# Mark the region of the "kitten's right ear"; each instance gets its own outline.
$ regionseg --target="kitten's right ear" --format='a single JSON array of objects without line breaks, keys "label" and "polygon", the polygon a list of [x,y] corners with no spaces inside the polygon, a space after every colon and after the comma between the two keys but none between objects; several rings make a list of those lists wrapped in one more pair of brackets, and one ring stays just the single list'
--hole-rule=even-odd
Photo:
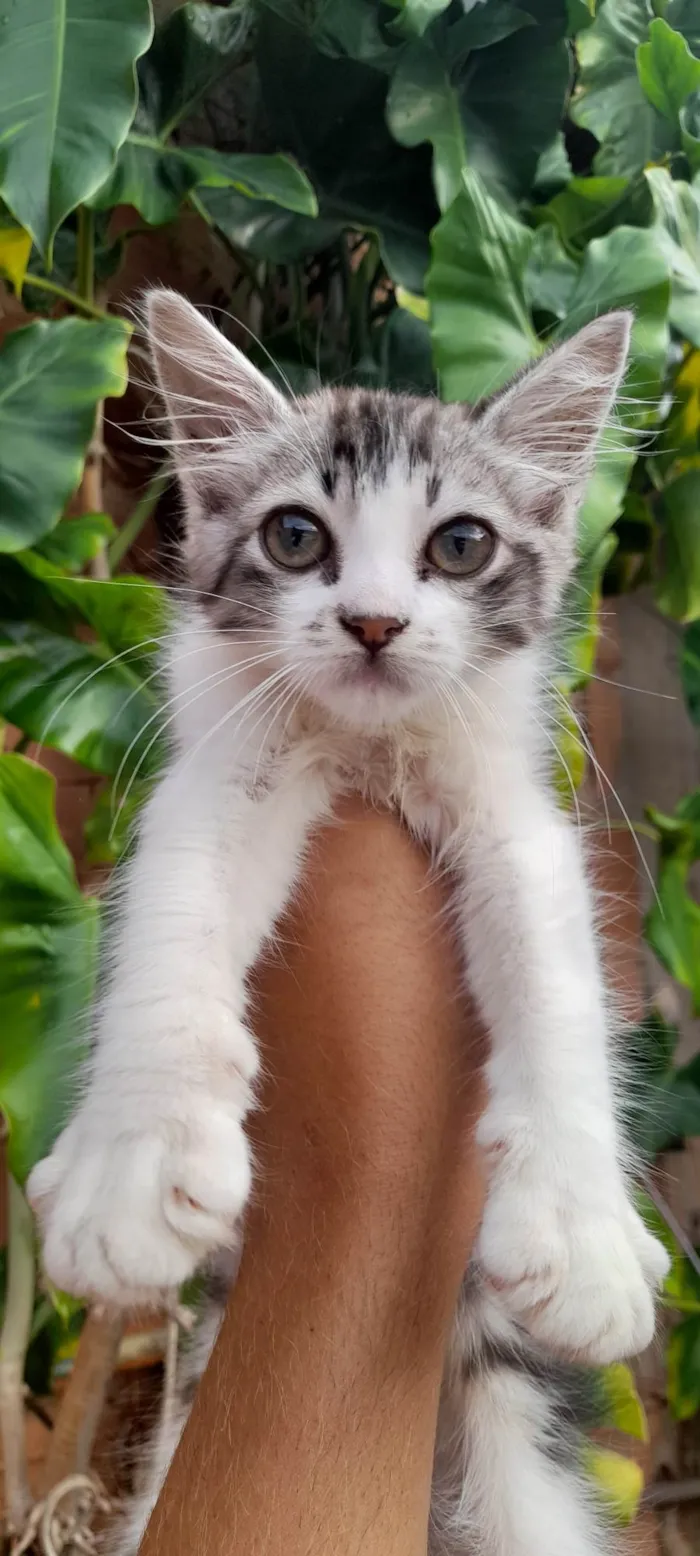
[{"label": "kitten's right ear", "polygon": [[287,413],[286,401],[261,372],[183,297],[167,289],[155,289],[146,296],[145,313],[148,339],[159,386],[170,423],[170,444],[183,481],[200,487],[216,466],[222,440],[248,439],[268,428]]}]

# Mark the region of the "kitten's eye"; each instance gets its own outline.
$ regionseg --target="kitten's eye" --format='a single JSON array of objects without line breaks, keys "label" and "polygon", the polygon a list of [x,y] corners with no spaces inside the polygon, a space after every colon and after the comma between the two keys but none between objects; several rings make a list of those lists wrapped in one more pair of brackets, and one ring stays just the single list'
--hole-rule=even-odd
[{"label": "kitten's eye", "polygon": [[263,525],[262,534],[263,543],[271,559],[278,565],[287,569],[302,571],[318,565],[327,557],[331,548],[331,537],[324,525],[311,514],[301,509],[279,510],[270,515]]},{"label": "kitten's eye", "polygon": [[464,576],[475,574],[488,562],[495,548],[496,539],[492,530],[479,520],[466,517],[450,521],[438,528],[430,538],[426,550],[427,558],[437,569],[453,576]]}]

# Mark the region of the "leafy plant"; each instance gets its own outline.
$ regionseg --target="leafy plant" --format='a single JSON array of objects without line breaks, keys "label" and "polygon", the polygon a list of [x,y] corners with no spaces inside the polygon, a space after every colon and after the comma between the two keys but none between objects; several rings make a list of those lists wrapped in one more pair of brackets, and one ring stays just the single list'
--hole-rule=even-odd
[{"label": "leafy plant", "polygon": [[[578,571],[558,682],[564,700],[583,686],[593,667],[601,595],[652,580],[659,608],[682,627],[682,676],[692,716],[700,709],[700,26],[696,1],[616,0],[479,0],[189,0],[154,30],[149,0],[94,0],[88,14],[73,0],[22,0],[0,26],[0,272],[35,319],[6,336],[0,357],[0,715],[20,736],[75,759],[106,781],[86,829],[92,859],[109,864],[117,857],[161,757],[157,650],[168,612],[161,590],[118,569],[165,482],[160,470],[121,534],[103,512],[98,480],[104,400],[124,391],[131,327],[108,309],[109,283],[134,235],[186,219],[235,265],[236,305],[256,360],[295,393],[329,380],[392,387],[472,401],[498,388],[514,371],[609,307],[636,311],[630,367],[615,426],[607,433],[581,514]],[[95,977],[100,905],[82,895],[56,827],[51,780],[27,755],[0,755],[0,997],[6,1041],[0,1071],[0,1102],[9,1124],[12,1180],[18,1185],[61,1123],[71,1066],[84,1044],[78,1012]],[[648,812],[660,848],[659,899],[647,922],[650,944],[700,1008],[700,912],[688,889],[688,870],[700,854],[700,799],[692,794],[668,817]],[[673,1067],[673,1033],[653,1014],[637,1035],[636,1132],[649,1151],[698,1128],[700,1075]],[[1,1344],[15,1379],[26,1348],[34,1292],[23,1203],[14,1188],[8,1304]],[[672,1340],[672,1372],[687,1407],[700,1363],[681,1326]],[[566,700],[561,703],[563,787],[580,773],[586,755]],[[15,1477],[10,1516],[18,1527],[27,1513],[27,1489]]]}]

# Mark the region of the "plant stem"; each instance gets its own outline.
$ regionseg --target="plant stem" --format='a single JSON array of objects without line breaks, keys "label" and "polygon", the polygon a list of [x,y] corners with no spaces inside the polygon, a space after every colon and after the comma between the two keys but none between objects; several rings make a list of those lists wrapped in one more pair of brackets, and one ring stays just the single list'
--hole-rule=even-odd
[{"label": "plant stem", "polygon": [[8,1173],[8,1220],[7,1275],[4,1318],[0,1338],[0,1438],[4,1479],[4,1498],[6,1525],[9,1533],[14,1536],[23,1530],[31,1505],[26,1452],[23,1390],[25,1359],[30,1337],[35,1287],[34,1239],[31,1213],[18,1183]]},{"label": "plant stem", "polygon": [[118,531],[108,549],[110,569],[114,572],[137,539],[153,511],[160,497],[170,483],[170,473],[163,468],[154,475],[126,521]]},{"label": "plant stem", "polygon": [[661,1481],[654,1483],[646,1489],[643,1495],[643,1503],[644,1507],[660,1508],[693,1501],[700,1501],[700,1477],[683,1481]]},{"label": "plant stem", "polygon": [[43,1472],[43,1493],[48,1494],[55,1485],[69,1475],[87,1471],[108,1385],[113,1372],[125,1323],[124,1314],[107,1312],[97,1306],[89,1312],[82,1330],[74,1363],[54,1426]]},{"label": "plant stem", "polygon": [[106,311],[70,290],[47,278],[36,275],[28,271],[25,278],[25,284],[51,294],[70,305],[77,312],[85,314],[87,317],[102,321],[111,321],[112,316]]},{"label": "plant stem", "polygon": [[[96,407],[93,435],[87,452],[80,490],[80,511],[85,514],[101,512],[103,505],[102,482],[103,434],[104,410],[103,402],[99,401]],[[91,308],[95,307],[95,238],[94,213],[85,206],[79,206],[77,214],[77,288],[83,303]],[[90,576],[104,582],[111,577],[106,544],[103,543],[89,567]]]},{"label": "plant stem", "polygon": [[87,304],[93,304],[94,298],[95,229],[93,212],[82,204],[77,211],[77,291]]},{"label": "plant stem", "polygon": [[[102,470],[103,444],[103,401],[97,404],[93,435],[87,451],[80,491],[80,510],[83,514],[100,513],[103,509]],[[103,543],[90,564],[89,570],[92,577],[98,580],[105,581],[111,577],[107,546]]]}]

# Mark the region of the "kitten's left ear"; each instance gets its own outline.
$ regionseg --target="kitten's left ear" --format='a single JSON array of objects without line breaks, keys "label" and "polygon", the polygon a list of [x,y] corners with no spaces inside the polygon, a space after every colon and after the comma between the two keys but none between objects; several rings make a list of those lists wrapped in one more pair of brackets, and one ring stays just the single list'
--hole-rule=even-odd
[{"label": "kitten's left ear", "polygon": [[593,463],[596,445],[611,410],[626,365],[633,316],[624,310],[600,317],[562,345],[553,350],[485,408],[481,424],[498,440],[499,454],[511,464],[524,491],[535,502],[549,499],[556,503],[558,493],[565,504],[578,499]]}]

